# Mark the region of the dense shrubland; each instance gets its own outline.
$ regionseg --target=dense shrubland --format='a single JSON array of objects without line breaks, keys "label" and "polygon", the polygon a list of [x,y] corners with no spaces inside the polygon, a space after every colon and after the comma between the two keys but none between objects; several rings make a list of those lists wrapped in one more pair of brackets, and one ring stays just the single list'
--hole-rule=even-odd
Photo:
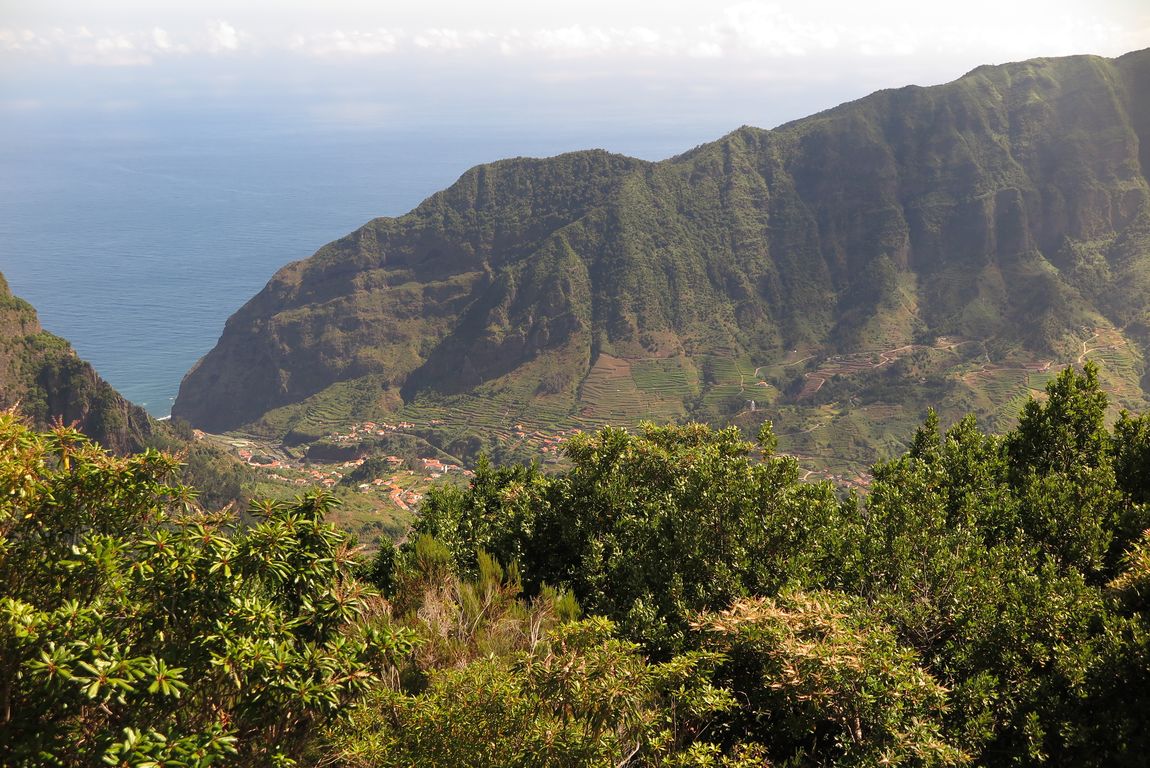
[{"label": "dense shrubland", "polygon": [[1144,765],[1150,744],[1150,449],[1150,419],[1125,414],[1107,428],[1105,399],[1091,365],[1061,373],[1005,436],[986,435],[968,418],[944,430],[931,414],[902,456],[876,466],[868,494],[840,496],[828,485],[803,483],[793,459],[776,454],[769,428],[748,444],[737,431],[685,425],[579,434],[567,446],[569,468],[559,474],[482,462],[469,489],[446,486],[429,496],[411,535],[365,564],[322,518],[332,499],[312,494],[291,505],[256,505],[257,524],[241,528],[199,510],[192,491],[172,482],[175,463],[158,453],[112,458],[65,428],[37,434],[9,414],[0,420],[0,764],[83,765],[600,766]]}]

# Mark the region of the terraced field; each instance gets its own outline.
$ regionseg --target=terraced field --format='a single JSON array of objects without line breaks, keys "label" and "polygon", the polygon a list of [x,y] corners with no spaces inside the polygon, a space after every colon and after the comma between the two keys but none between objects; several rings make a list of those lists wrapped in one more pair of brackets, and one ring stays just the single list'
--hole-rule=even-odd
[{"label": "terraced field", "polygon": [[[929,406],[939,411],[944,425],[975,412],[983,429],[1000,432],[1012,429],[1023,406],[1032,397],[1044,397],[1045,386],[1063,367],[1091,360],[1098,364],[1103,385],[1111,397],[1112,416],[1123,407],[1145,409],[1139,385],[1142,362],[1120,331],[1110,328],[1083,329],[1079,338],[1068,342],[1067,351],[1075,348],[1077,353],[1060,359],[1038,360],[1005,356],[999,351],[995,362],[981,342],[954,337],[940,337],[931,345],[907,345],[827,358],[803,374],[802,388],[785,401],[793,405],[770,407],[764,415],[775,421],[781,450],[798,457],[804,468],[820,476],[855,476],[876,459],[903,451]],[[784,362],[762,367],[760,375],[780,382],[800,366],[811,367],[811,356],[795,352]],[[833,380],[837,383],[830,402],[813,397]],[[898,370],[888,366],[909,355],[912,359]],[[753,424],[740,422],[750,432]]]},{"label": "terraced field", "polygon": [[857,376],[885,366],[917,350],[926,350],[931,348],[921,345],[902,344],[897,347],[833,356],[822,362],[815,371],[806,373],[803,386],[797,396],[800,401],[813,397],[827,381],[836,376],[847,377]]},{"label": "terraced field", "polygon": [[632,377],[638,389],[654,398],[664,400],[681,400],[696,393],[698,388],[698,373],[688,358],[680,356],[675,357],[643,359],[633,361],[631,367]]},{"label": "terraced field", "polygon": [[702,362],[701,380],[705,391],[702,400],[704,406],[720,412],[730,412],[730,405],[735,404],[737,410],[746,407],[746,402],[736,402],[740,400],[747,401],[755,397],[754,386],[756,379],[754,375],[755,367],[750,361],[718,357],[705,357]]},{"label": "terraced field", "polygon": [[[425,394],[389,410],[377,390],[339,384],[299,405],[268,415],[305,436],[336,434],[353,421],[366,419],[411,423],[404,430],[427,444],[429,456],[439,450],[457,458],[481,450],[520,460],[559,461],[558,441],[576,429],[591,430],[606,425],[633,427],[640,421],[670,422],[699,416],[719,422],[733,421],[752,436],[764,418],[774,421],[781,451],[798,457],[804,469],[837,482],[855,483],[874,461],[903,451],[929,407],[937,408],[944,425],[975,412],[983,429],[1009,431],[1029,397],[1044,397],[1044,386],[1067,364],[1096,361],[1116,412],[1120,407],[1143,408],[1139,383],[1142,362],[1118,330],[1093,327],[1067,340],[1068,359],[1037,360],[990,354],[983,343],[955,337],[941,337],[932,344],[906,344],[820,358],[817,351],[794,349],[780,359],[765,362],[714,356],[691,359],[683,356],[632,358],[601,354],[578,387],[552,394],[531,390],[519,380],[495,380],[468,394],[451,396]],[[834,385],[817,398],[824,385]]]},{"label": "terraced field", "polygon": [[631,361],[601,353],[581,386],[580,398],[583,403],[576,418],[581,426],[592,428],[607,424],[630,424],[641,419],[644,412],[643,395],[632,376]]},{"label": "terraced field", "polygon": [[1093,360],[1100,367],[1100,377],[1106,390],[1113,393],[1116,399],[1124,402],[1140,410],[1147,404],[1139,383],[1144,364],[1136,350],[1121,333],[1113,329],[1095,329],[1091,335],[1082,342],[1082,351],[1078,359],[1080,364],[1086,360]]},{"label": "terraced field", "polygon": [[[688,358],[680,356],[656,358],[625,359],[602,354],[581,386],[582,407],[577,417],[579,424],[587,428],[610,424],[632,425],[642,420],[665,422],[684,418],[686,414],[684,403],[700,391],[700,373]],[[741,377],[749,379],[749,373],[742,373],[737,362],[724,360],[710,370],[710,375],[718,382],[708,393],[708,397],[718,400],[739,394],[743,390]]]}]

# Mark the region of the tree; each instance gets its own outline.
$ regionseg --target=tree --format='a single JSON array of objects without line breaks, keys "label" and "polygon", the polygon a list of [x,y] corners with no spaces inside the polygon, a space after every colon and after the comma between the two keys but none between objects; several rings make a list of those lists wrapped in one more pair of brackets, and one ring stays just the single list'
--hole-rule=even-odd
[{"label": "tree", "polygon": [[476,552],[481,548],[504,562],[518,562],[529,593],[536,593],[545,583],[570,586],[583,607],[617,621],[627,635],[642,642],[648,651],[664,658],[680,648],[691,611],[725,608],[737,596],[773,590],[786,583],[807,580],[821,570],[820,533],[829,525],[839,505],[829,486],[800,484],[795,460],[772,455],[773,439],[768,426],[761,434],[758,457],[736,428],[716,430],[701,424],[657,427],[647,424],[636,434],[610,427],[593,434],[576,434],[565,447],[573,467],[551,478],[530,467],[493,468],[482,463],[468,490],[441,489],[430,493],[415,531],[432,535],[448,548],[463,573],[474,573]]},{"label": "tree", "polygon": [[703,647],[721,652],[725,660],[717,676],[741,705],[727,725],[737,739],[759,741],[778,764],[854,766],[893,765],[918,766],[955,766],[969,763],[969,756],[943,737],[943,719],[947,703],[946,690],[925,669],[914,652],[899,645],[895,633],[863,601],[835,592],[788,592],[777,597],[739,600],[728,610],[703,615],[695,624]]},{"label": "tree", "polygon": [[585,609],[615,619],[629,636],[641,641],[649,652],[664,656],[682,648],[691,612],[722,609],[742,595],[771,593],[787,583],[804,583],[820,570],[821,537],[839,507],[829,486],[800,484],[795,460],[772,455],[773,437],[767,424],[760,436],[759,457],[735,427],[717,431],[698,423],[679,426],[644,426],[636,436],[612,427],[575,437],[566,446],[574,467],[555,481],[536,526],[529,571],[550,582],[570,584]]},{"label": "tree", "polygon": [[740,750],[748,759],[724,758],[718,746],[696,738],[715,715],[735,706],[731,695],[711,685],[707,679],[720,658],[713,653],[691,653],[662,664],[649,664],[636,644],[616,638],[612,624],[601,617],[557,626],[530,650],[478,658],[465,665],[432,670],[427,688],[417,693],[378,688],[368,706],[358,711],[340,741],[342,761],[356,768],[404,768],[415,765],[431,768],[557,768],[625,766],[761,766],[748,746]]},{"label": "tree", "polygon": [[260,522],[243,530],[231,530],[222,517],[197,513],[190,490],[172,482],[179,465],[156,450],[125,458],[114,458],[71,429],[60,427],[47,434],[34,433],[9,412],[0,415],[0,764],[16,766],[159,765],[266,765],[301,755],[315,727],[329,720],[366,689],[382,656],[403,650],[404,637],[364,628],[359,621],[374,597],[350,575],[354,555],[344,536],[322,521],[334,499],[320,492],[307,495],[293,504],[265,503],[252,510]]},{"label": "tree", "polygon": [[452,485],[439,485],[430,490],[420,509],[420,516],[414,526],[412,542],[420,535],[430,535],[449,550],[455,569],[461,574],[476,575],[478,566],[477,553],[482,549],[500,562],[523,564],[527,557],[525,549],[529,544],[535,524],[536,515],[547,505],[545,496],[550,480],[534,465],[494,466],[482,456],[476,466],[475,475],[466,490]]},{"label": "tree", "polygon": [[[916,650],[928,670],[952,691],[944,734],[982,763],[1027,762],[1064,748],[1077,684],[1091,662],[1091,634],[1104,610],[1097,589],[1086,580],[1099,564],[1090,534],[1100,530],[1086,500],[1101,498],[1109,504],[1105,470],[1080,465],[1081,485],[1069,486],[1069,475],[1060,471],[1013,473],[1007,448],[1018,439],[1014,433],[1002,438],[982,434],[969,416],[939,436],[937,420],[929,418],[915,437],[908,455],[875,466],[868,496],[844,519],[839,574],[827,573],[831,583],[849,593],[863,597],[896,632],[901,644]],[[1044,454],[1047,447],[1035,443],[1036,452]]]},{"label": "tree", "polygon": [[1069,366],[1046,385],[1046,403],[1031,398],[1024,407],[1017,428],[1008,436],[1006,448],[1015,476],[1031,471],[1041,474],[1054,471],[1069,472],[1085,467],[1097,467],[1107,460],[1109,436],[1105,426],[1107,398],[1099,383],[1097,365],[1092,361],[1086,361],[1081,375]]}]

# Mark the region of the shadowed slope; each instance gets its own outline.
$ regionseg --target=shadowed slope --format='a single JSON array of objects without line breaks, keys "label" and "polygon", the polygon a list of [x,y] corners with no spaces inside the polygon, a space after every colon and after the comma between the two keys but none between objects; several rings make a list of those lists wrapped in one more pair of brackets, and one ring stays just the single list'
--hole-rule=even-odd
[{"label": "shadowed slope", "polygon": [[0,274],[0,409],[16,405],[42,429],[58,419],[67,424],[76,423],[81,430],[113,452],[124,454],[142,449],[152,433],[152,424],[145,411],[125,400],[84,361],[79,359],[66,341],[43,330],[32,305],[12,295],[5,279]]},{"label": "shadowed slope", "polygon": [[[977,69],[949,85],[885,91],[770,131],[747,127],[671,160],[653,164],[592,150],[544,160],[514,159],[477,167],[404,217],[375,220],[307,260],[289,265],[229,321],[218,344],[186,377],[172,412],[210,430],[228,429],[257,421],[271,410],[319,396],[336,384],[355,385],[357,413],[387,413],[426,397],[497,396],[572,417],[596,415],[585,389],[612,360],[672,359],[689,384],[666,416],[682,415],[718,396],[711,370],[751,359],[750,369],[780,363],[791,349],[822,355],[888,349],[948,334],[1034,355],[1070,353],[1079,327],[1125,328],[1133,344],[1146,344],[1150,301],[1150,193],[1143,167],[1150,141],[1150,51],[1110,60],[1090,56],[1040,60]],[[734,400],[743,396],[742,373],[735,374]]]}]

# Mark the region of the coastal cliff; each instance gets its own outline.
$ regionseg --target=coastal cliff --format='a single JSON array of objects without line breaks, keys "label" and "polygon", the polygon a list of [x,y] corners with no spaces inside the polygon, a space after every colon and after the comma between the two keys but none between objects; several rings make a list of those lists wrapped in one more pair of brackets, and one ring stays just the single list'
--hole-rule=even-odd
[{"label": "coastal cliff", "polygon": [[143,449],[153,434],[153,424],[143,409],[125,400],[84,361],[78,357],[67,341],[43,330],[33,306],[12,294],[4,277],[0,274],[0,409],[16,406],[41,429],[59,420],[66,424],[76,424],[79,429],[115,453],[124,454]]},{"label": "coastal cliff", "polygon": [[[210,431],[249,425],[282,432],[301,417],[268,418],[269,413],[307,400],[321,410],[335,392],[348,413],[385,414],[423,402],[484,398],[518,414],[542,409],[569,418],[608,413],[589,401],[589,385],[613,366],[656,366],[686,382],[659,400],[663,419],[707,414],[724,360],[751,360],[748,370],[793,359],[796,351],[818,359],[918,345],[928,348],[940,337],[979,341],[990,358],[1074,358],[1083,327],[1119,334],[1139,371],[1150,332],[1150,50],[1111,59],[1083,56],[980,67],[948,85],[887,90],[772,130],[747,127],[669,160],[651,163],[594,150],[545,159],[512,159],[477,167],[403,217],[378,219],[278,272],[263,290],[230,318],[216,347],[186,375],[172,413]],[[617,412],[642,412],[648,399],[617,405]],[[730,397],[745,403],[744,386]]]}]

